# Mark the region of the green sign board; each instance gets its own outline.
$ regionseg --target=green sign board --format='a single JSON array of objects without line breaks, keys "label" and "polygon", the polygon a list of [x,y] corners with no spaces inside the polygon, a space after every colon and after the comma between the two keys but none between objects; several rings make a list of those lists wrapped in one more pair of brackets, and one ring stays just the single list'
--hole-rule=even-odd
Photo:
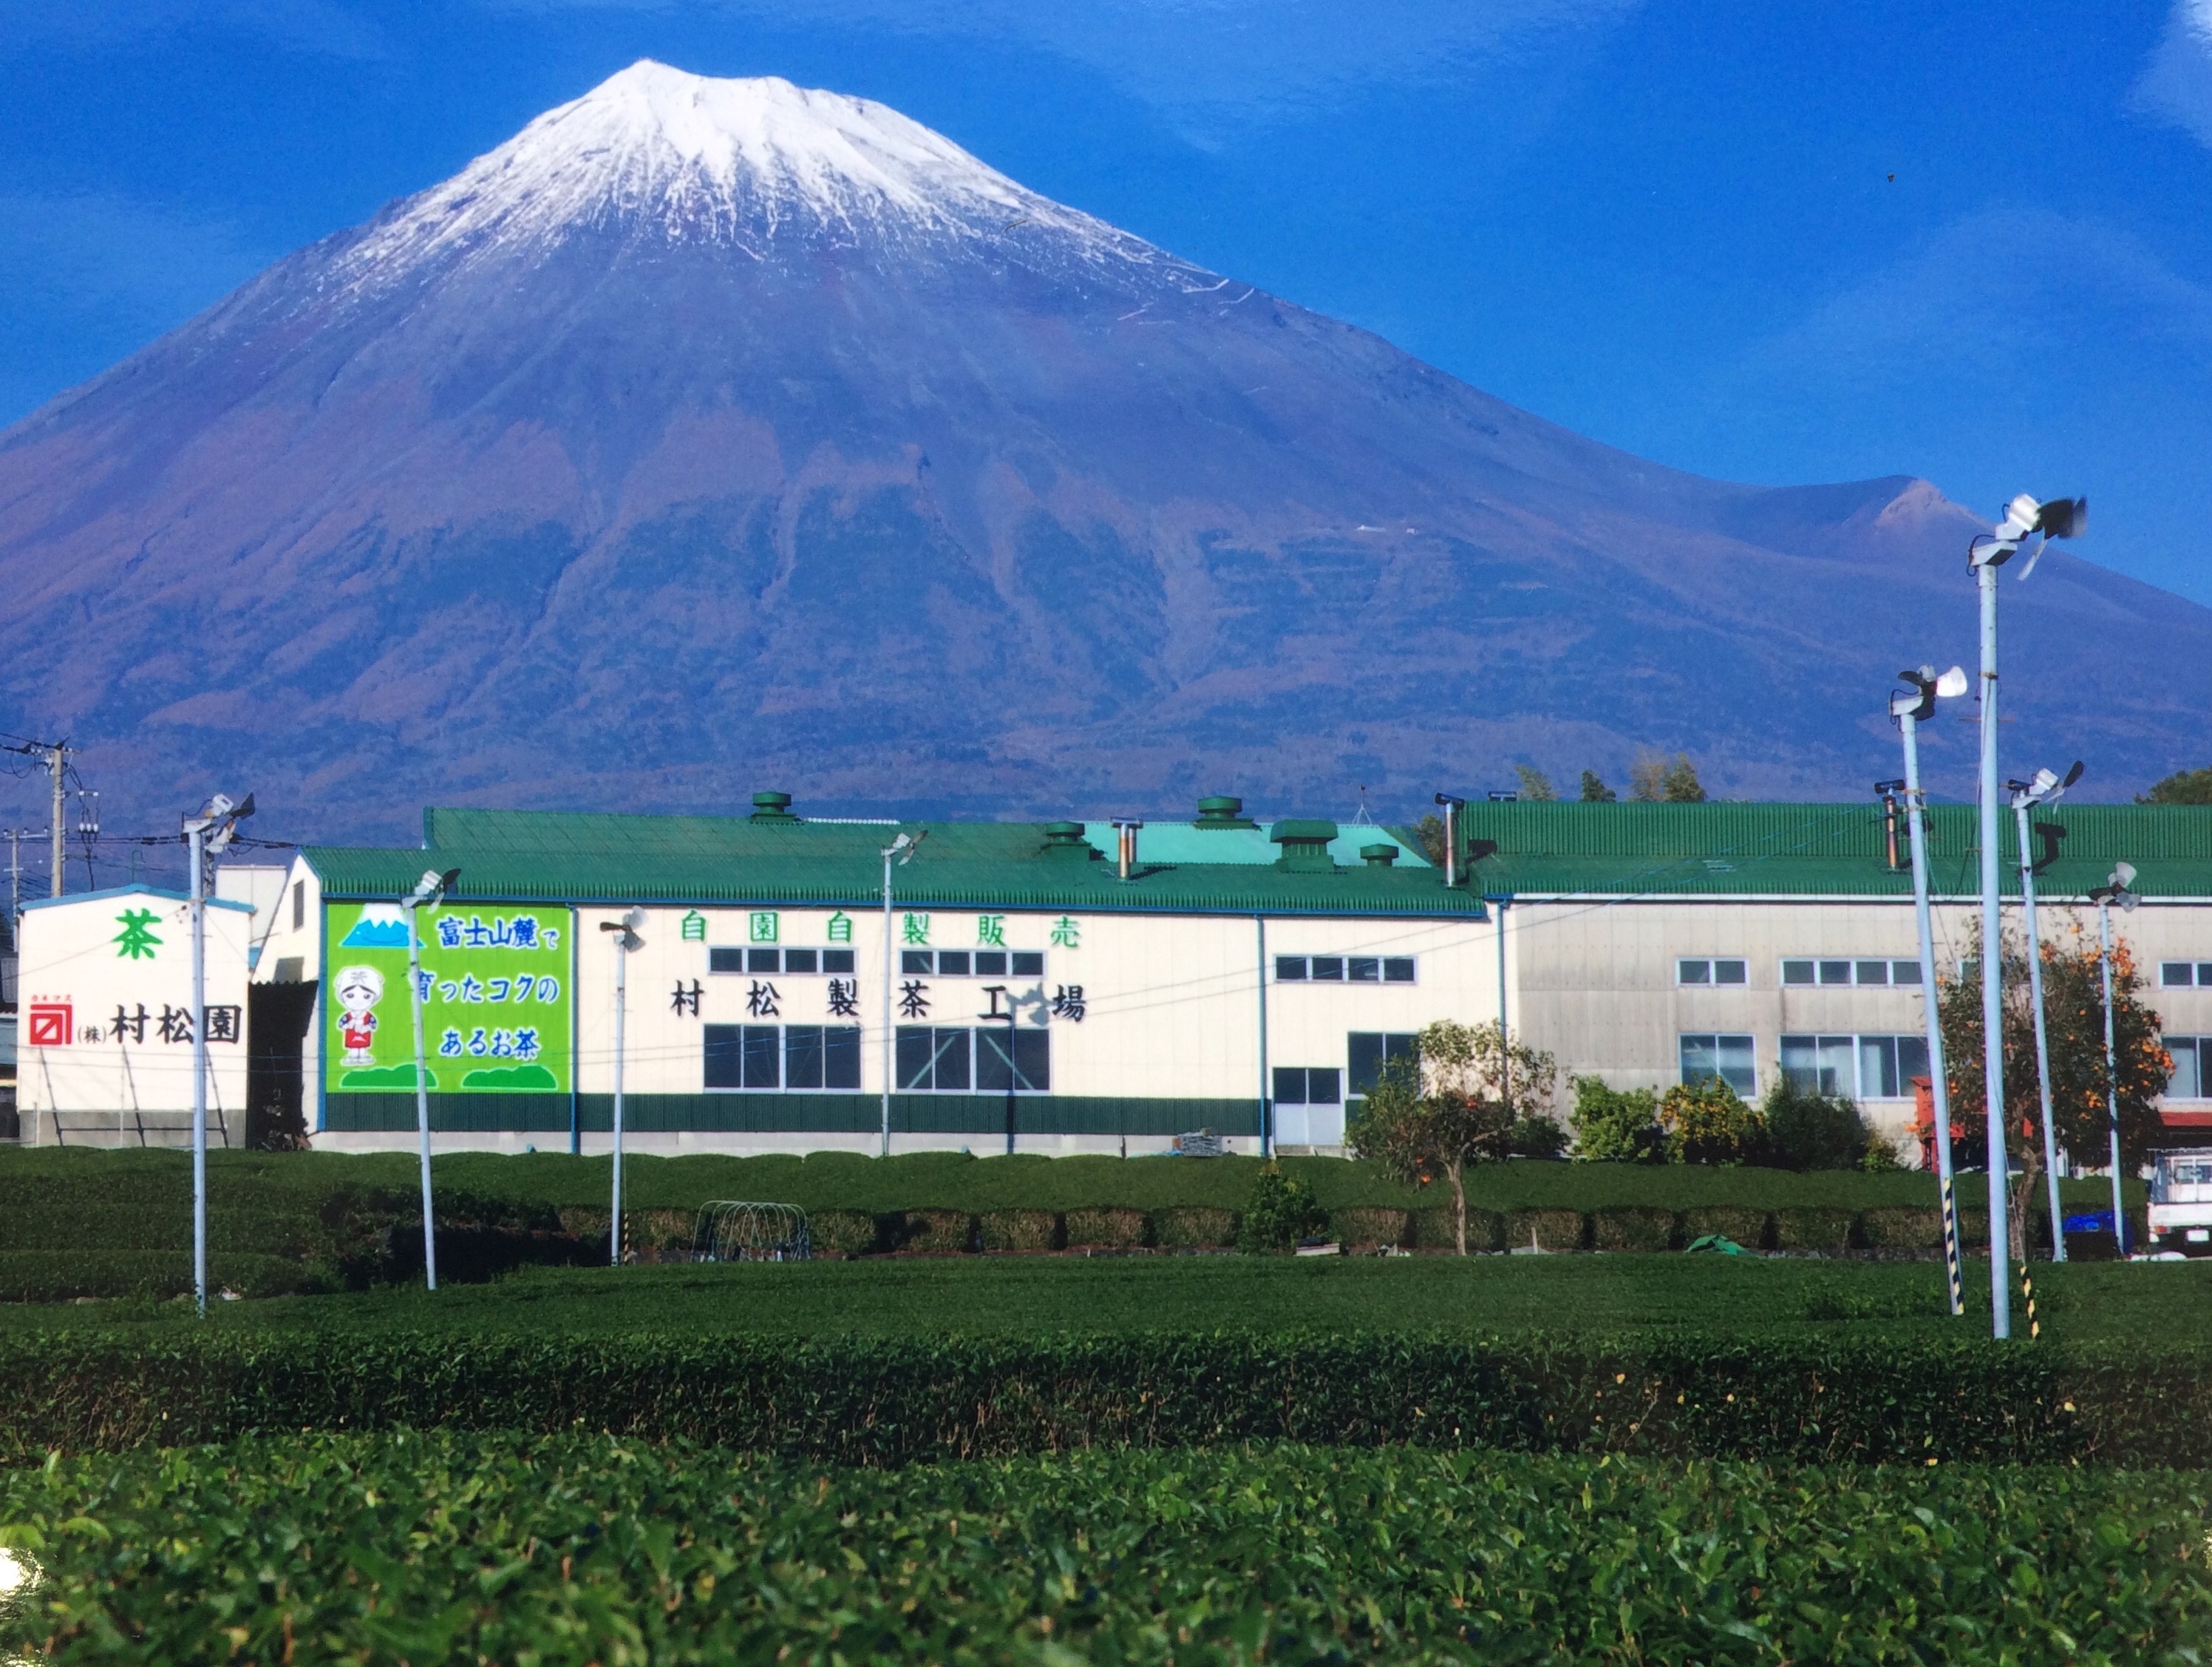
[{"label": "green sign board", "polygon": [[[569,987],[571,912],[564,908],[448,906],[420,911],[423,1047],[428,1089],[434,1093],[568,1093],[572,1081],[573,993]],[[414,1041],[408,995],[408,925],[405,911],[394,903],[327,905],[327,1015],[324,1048],[326,1087],[332,1094],[415,1090]]]}]

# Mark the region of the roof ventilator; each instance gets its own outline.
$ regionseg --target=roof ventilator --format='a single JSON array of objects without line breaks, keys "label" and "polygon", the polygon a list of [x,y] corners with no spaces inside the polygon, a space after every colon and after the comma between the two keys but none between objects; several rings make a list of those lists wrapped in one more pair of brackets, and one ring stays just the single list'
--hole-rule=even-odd
[{"label": "roof ventilator", "polygon": [[1334,873],[1336,870],[1328,846],[1339,835],[1338,825],[1332,821],[1294,819],[1276,822],[1269,835],[1270,840],[1281,847],[1276,865],[1286,870],[1298,872]]},{"label": "roof ventilator", "polygon": [[749,820],[757,822],[796,822],[800,820],[791,812],[792,796],[786,792],[770,791],[753,793],[751,799],[754,809]]},{"label": "roof ventilator", "polygon": [[1200,829],[1256,829],[1256,823],[1243,815],[1243,801],[1240,797],[1231,796],[1215,796],[1201,798],[1198,803],[1198,815],[1192,827]]},{"label": "roof ventilator", "polygon": [[1395,864],[1399,854],[1399,848],[1395,844],[1378,843],[1361,846],[1359,854],[1367,866],[1377,868],[1389,868]]},{"label": "roof ventilator", "polygon": [[1088,861],[1097,859],[1100,854],[1085,838],[1085,824],[1076,821],[1061,821],[1046,824],[1044,827],[1045,841],[1043,850],[1046,856]]}]

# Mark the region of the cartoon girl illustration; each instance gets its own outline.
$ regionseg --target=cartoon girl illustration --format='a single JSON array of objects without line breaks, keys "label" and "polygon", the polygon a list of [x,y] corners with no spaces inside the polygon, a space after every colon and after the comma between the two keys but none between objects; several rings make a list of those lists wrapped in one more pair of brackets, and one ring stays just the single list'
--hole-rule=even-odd
[{"label": "cartoon girl illustration", "polygon": [[385,990],[382,976],[374,967],[355,966],[340,968],[334,982],[335,993],[340,1006],[339,1026],[345,1065],[368,1065],[374,1063],[372,1050],[377,1020],[374,1009]]}]

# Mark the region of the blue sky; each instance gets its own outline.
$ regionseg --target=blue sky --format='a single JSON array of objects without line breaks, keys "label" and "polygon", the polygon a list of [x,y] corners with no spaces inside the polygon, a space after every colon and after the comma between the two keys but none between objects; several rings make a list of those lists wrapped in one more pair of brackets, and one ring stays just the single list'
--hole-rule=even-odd
[{"label": "blue sky", "polygon": [[1597,439],[1705,474],[1778,484],[1917,473],[1986,512],[2016,491],[2088,493],[2096,508],[2086,556],[2212,603],[2194,503],[2212,447],[2212,0],[2091,8],[2023,0],[2002,7],[1665,0],[494,0],[368,5],[338,0],[0,0],[0,421],[11,421],[173,326],[278,256],[448,174],[534,116],[642,55],[711,75],[776,74],[889,101],[1026,183],[1200,262],[1367,327],[1474,384]]}]

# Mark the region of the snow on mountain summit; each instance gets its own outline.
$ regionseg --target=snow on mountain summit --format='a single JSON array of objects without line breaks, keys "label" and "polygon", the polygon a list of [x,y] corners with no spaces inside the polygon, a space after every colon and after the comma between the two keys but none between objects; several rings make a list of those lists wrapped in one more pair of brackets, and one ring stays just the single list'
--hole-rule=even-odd
[{"label": "snow on mountain summit", "polygon": [[347,262],[357,279],[448,253],[465,258],[551,244],[580,229],[624,229],[666,239],[733,245],[764,259],[783,243],[902,244],[921,237],[994,237],[1018,225],[1068,233],[1088,259],[1112,254],[1150,264],[1163,258],[1147,244],[1022,187],[927,127],[872,100],[795,85],[779,77],[715,79],[641,59],[574,101],[548,112],[448,181],[398,203],[368,230]]}]

